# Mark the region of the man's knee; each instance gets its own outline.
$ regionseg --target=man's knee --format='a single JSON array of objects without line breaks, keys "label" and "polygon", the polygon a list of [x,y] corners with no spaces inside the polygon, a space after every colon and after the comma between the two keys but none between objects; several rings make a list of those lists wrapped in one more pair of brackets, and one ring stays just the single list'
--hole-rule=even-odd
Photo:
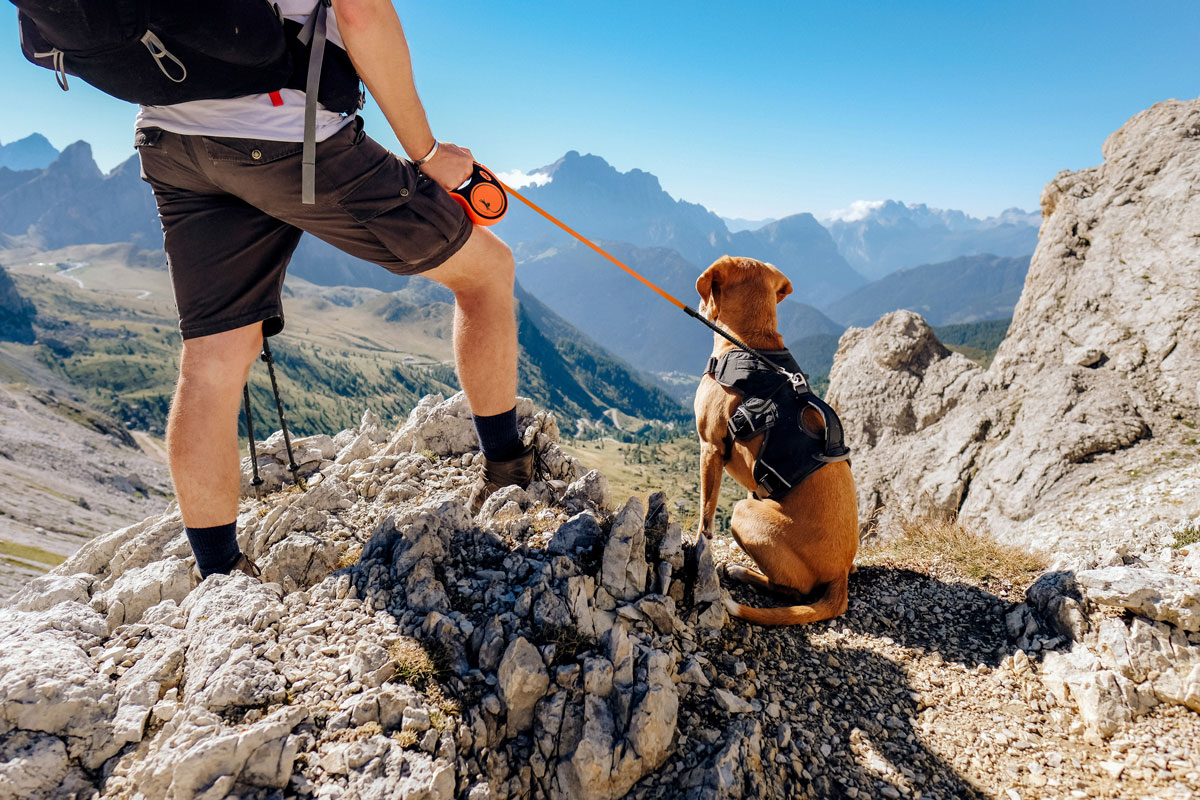
[{"label": "man's knee", "polygon": [[180,366],[180,381],[198,380],[208,384],[229,384],[241,387],[251,366],[262,350],[262,322],[256,323],[220,333],[184,340]]},{"label": "man's knee", "polygon": [[460,300],[472,296],[512,292],[515,272],[514,258],[511,249],[497,236],[486,228],[476,227],[462,249],[441,266],[424,275],[441,283],[453,291]]}]

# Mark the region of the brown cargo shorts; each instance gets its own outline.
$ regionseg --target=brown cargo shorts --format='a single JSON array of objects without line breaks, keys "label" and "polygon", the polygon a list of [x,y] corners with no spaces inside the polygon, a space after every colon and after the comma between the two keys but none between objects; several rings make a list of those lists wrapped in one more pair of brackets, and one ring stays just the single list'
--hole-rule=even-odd
[{"label": "brown cargo shorts", "polygon": [[155,128],[138,128],[135,138],[144,180],[152,185],[164,234],[164,242],[183,339],[213,334],[262,321],[264,337],[278,334],[285,324],[281,293],[286,268],[303,232],[307,232],[352,255],[404,276],[420,273],[440,265],[463,246],[473,228],[464,211],[440,185],[365,135],[357,118],[316,147],[316,205],[301,204],[301,142],[182,135]]}]

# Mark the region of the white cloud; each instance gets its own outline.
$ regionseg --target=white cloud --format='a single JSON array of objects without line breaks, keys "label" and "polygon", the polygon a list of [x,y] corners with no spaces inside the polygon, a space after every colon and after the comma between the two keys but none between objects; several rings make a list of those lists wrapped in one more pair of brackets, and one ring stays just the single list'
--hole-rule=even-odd
[{"label": "white cloud", "polygon": [[887,202],[882,200],[876,201],[869,201],[861,200],[853,202],[848,208],[831,211],[828,217],[830,221],[834,221],[853,222],[861,220],[869,216],[871,212],[883,206]]},{"label": "white cloud", "polygon": [[515,189],[519,189],[530,185],[537,186],[542,186],[551,182],[553,176],[542,173],[536,173],[528,174],[517,170],[507,172],[497,173],[497,177],[506,184]]}]

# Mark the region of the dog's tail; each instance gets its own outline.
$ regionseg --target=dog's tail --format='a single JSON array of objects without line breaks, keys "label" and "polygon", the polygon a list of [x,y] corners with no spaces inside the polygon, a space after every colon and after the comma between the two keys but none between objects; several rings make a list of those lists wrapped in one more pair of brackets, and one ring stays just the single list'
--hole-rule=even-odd
[{"label": "dog's tail", "polygon": [[745,606],[726,597],[725,602],[726,609],[732,616],[758,624],[775,626],[805,624],[816,622],[837,617],[846,611],[848,604],[848,576],[844,575],[825,585],[823,595],[812,604],[770,608],[760,608]]}]

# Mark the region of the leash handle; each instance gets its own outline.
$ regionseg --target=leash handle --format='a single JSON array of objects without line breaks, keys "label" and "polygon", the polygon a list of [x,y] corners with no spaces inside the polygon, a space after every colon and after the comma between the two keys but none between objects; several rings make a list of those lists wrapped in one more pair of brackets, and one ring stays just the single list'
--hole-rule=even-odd
[{"label": "leash handle", "polygon": [[505,215],[508,207],[508,202],[503,185],[490,170],[475,162],[472,174],[464,184],[453,190],[450,194],[462,207],[474,224],[485,226],[493,225]]}]

